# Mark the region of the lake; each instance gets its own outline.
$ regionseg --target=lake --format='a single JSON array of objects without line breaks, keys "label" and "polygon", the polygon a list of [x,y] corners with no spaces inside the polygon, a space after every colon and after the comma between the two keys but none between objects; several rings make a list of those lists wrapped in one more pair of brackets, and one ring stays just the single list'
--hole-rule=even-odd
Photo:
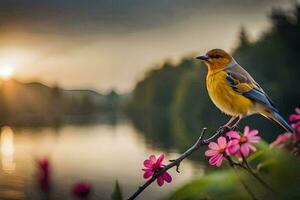
[{"label": "lake", "polygon": [[[0,189],[0,199],[75,199],[70,192],[73,184],[79,181],[86,181],[92,183],[92,190],[91,199],[110,199],[116,180],[120,183],[124,197],[127,197],[136,190],[138,186],[144,182],[142,175],[143,162],[149,155],[153,154],[158,155],[162,152],[166,153],[168,159],[176,158],[180,152],[175,148],[163,149],[153,140],[146,139],[145,134],[138,130],[129,121],[122,121],[114,124],[100,123],[85,125],[65,125],[58,128],[53,128],[49,127],[41,128],[2,127],[0,147],[1,152]],[[138,199],[161,199],[168,196],[168,194],[197,176],[201,176],[204,172],[204,166],[199,162],[189,160],[185,160],[181,166],[181,173],[177,174],[174,168],[170,171],[173,177],[173,183],[165,185],[161,188],[155,184],[151,185]],[[37,159],[47,158],[49,160],[51,172],[51,189],[50,194],[47,198],[37,185]]]}]

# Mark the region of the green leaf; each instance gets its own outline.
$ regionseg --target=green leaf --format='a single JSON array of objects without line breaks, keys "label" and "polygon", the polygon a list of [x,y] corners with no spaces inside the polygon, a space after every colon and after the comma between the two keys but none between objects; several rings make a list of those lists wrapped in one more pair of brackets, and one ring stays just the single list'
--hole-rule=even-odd
[{"label": "green leaf", "polygon": [[116,181],[115,185],[114,190],[111,197],[112,197],[112,200],[123,200],[122,191],[118,181]]}]

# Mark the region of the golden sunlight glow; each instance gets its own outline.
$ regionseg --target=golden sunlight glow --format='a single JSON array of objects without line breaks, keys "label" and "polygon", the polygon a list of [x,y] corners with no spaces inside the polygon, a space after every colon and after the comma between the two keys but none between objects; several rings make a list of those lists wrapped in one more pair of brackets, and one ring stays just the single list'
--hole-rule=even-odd
[{"label": "golden sunlight glow", "polygon": [[3,66],[5,67],[0,67],[0,77],[4,79],[5,80],[6,80],[10,79],[13,74],[13,68],[10,66]]},{"label": "golden sunlight glow", "polygon": [[14,135],[13,131],[10,127],[6,126],[2,128],[1,133],[1,148],[2,168],[4,172],[9,173],[13,172],[15,169],[16,165],[14,161],[14,143],[13,139]]}]

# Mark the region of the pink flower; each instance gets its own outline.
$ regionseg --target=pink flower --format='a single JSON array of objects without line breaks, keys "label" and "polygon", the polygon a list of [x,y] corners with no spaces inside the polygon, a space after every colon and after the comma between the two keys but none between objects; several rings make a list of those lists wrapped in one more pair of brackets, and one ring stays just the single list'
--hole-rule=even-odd
[{"label": "pink flower", "polygon": [[289,120],[292,122],[294,122],[300,120],[300,108],[295,108],[295,110],[296,114],[293,114],[289,116]]},{"label": "pink flower", "polygon": [[289,119],[291,123],[291,126],[295,129],[296,133],[297,139],[300,139],[300,134],[299,136],[300,132],[300,108],[295,108],[295,110],[296,114],[293,114],[289,116]]},{"label": "pink flower", "polygon": [[[145,169],[143,169],[144,173],[143,177],[145,178],[143,179],[147,179],[152,176],[164,167],[163,161],[166,155],[162,154],[156,159],[155,155],[151,155],[148,160],[147,158],[144,162]],[[165,180],[168,184],[169,183],[172,181],[172,177],[171,176],[168,172],[164,172],[162,175],[157,178],[157,184],[161,187],[164,183]]]},{"label": "pink flower", "polygon": [[234,155],[241,156],[241,154],[245,157],[247,157],[251,151],[255,152],[256,150],[256,148],[250,143],[257,143],[259,142],[261,138],[258,136],[257,137],[258,131],[256,130],[250,130],[248,126],[247,125],[244,129],[244,132],[242,136],[237,132],[235,131],[230,131],[226,133],[227,136],[231,138],[233,138],[229,143],[228,145],[227,152],[230,155]]},{"label": "pink flower", "polygon": [[[230,156],[233,155],[235,155],[238,151],[239,153],[240,147],[239,140],[235,139],[234,139],[232,140],[231,140],[228,142],[226,150],[226,154]],[[236,133],[238,134],[237,131]]]},{"label": "pink flower", "polygon": [[218,138],[217,143],[213,142],[210,142],[208,146],[210,149],[205,152],[205,156],[210,157],[209,162],[210,165],[215,165],[218,167],[220,167],[222,163],[225,153],[226,155],[226,151],[227,143],[226,138],[221,136],[221,137]]},{"label": "pink flower", "polygon": [[[300,137],[299,135],[300,133],[300,121],[297,122],[290,125],[295,129],[297,136]],[[300,138],[299,138],[299,139],[300,139]]]},{"label": "pink flower", "polygon": [[40,188],[43,192],[49,192],[51,184],[51,179],[50,181],[51,174],[49,160],[46,158],[42,158],[44,159],[37,160],[37,165],[38,171],[37,178],[38,184]]},{"label": "pink flower", "polygon": [[45,173],[49,173],[49,160],[46,158],[42,159],[41,159],[37,161],[38,168],[43,172]]},{"label": "pink flower", "polygon": [[72,191],[73,195],[74,195],[80,198],[84,198],[88,197],[91,191],[91,185],[89,183],[85,182],[79,182],[77,183],[73,186]]},{"label": "pink flower", "polygon": [[292,145],[292,144],[295,139],[294,135],[292,133],[288,132],[286,132],[286,133],[279,135],[275,141],[270,144],[271,147],[276,147],[274,146],[282,148],[283,147],[287,147],[291,145]]}]

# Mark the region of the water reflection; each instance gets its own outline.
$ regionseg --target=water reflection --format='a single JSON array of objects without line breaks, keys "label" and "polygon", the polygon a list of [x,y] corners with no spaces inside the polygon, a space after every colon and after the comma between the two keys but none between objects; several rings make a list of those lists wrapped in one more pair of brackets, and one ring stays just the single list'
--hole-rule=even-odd
[{"label": "water reflection", "polygon": [[[107,124],[73,125],[67,125],[63,126],[59,129],[51,128],[17,128],[3,127],[1,133],[1,151],[2,167],[0,171],[0,199],[5,199],[12,198],[12,192],[20,198],[17,199],[42,199],[42,195],[36,181],[38,170],[36,166],[37,159],[46,157],[51,166],[51,187],[49,199],[74,199],[70,191],[75,182],[82,181],[92,183],[93,189],[90,200],[97,199],[110,199],[116,180],[120,183],[124,195],[128,196],[144,181],[142,177],[143,173],[141,169],[144,159],[151,154],[159,155],[162,152],[166,153],[168,160],[178,156],[179,150],[175,149],[164,150],[157,146],[157,141],[155,136],[151,142],[146,139],[144,134],[136,129],[128,122],[119,122],[115,125]],[[186,160],[181,167],[182,174],[178,175],[173,169],[170,172],[175,180],[171,184],[165,185],[163,189],[154,184],[142,194],[141,199],[160,199],[166,197],[169,193],[196,176],[203,174],[203,168],[201,164],[197,162]],[[9,194],[3,192],[10,192]]]},{"label": "water reflection", "polygon": [[1,154],[2,170],[7,173],[11,173],[15,170],[16,166],[16,164],[14,161],[14,135],[13,131],[10,127],[6,126],[4,126],[1,130]]}]

